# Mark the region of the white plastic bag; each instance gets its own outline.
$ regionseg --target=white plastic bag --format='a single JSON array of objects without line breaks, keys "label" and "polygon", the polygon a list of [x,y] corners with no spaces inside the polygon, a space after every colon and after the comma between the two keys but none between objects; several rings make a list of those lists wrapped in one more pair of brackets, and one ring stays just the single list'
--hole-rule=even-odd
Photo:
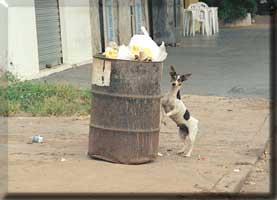
[{"label": "white plastic bag", "polygon": [[117,59],[128,60],[133,60],[134,58],[134,56],[132,55],[130,50],[129,47],[125,46],[126,45],[122,45],[120,46],[119,47],[118,52]]},{"label": "white plastic bag", "polygon": [[164,45],[164,41],[160,47],[155,43],[149,35],[145,28],[146,27],[141,27],[141,29],[143,33],[143,35],[140,34],[140,35],[137,34],[132,37],[129,44],[129,49],[130,47],[131,53],[135,56],[139,56],[139,52],[143,52],[147,58],[148,57],[151,58],[152,61],[162,61],[167,58],[167,53]]},{"label": "white plastic bag", "polygon": [[168,54],[167,55],[166,48],[164,43],[163,41],[159,48],[160,50],[159,51],[159,55],[156,60],[157,61],[161,61],[165,60]]}]

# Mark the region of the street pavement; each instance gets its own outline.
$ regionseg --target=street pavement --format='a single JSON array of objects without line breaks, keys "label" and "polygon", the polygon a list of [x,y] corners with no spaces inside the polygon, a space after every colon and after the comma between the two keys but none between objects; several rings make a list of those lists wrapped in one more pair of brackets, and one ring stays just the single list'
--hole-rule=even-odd
[{"label": "street pavement", "polygon": [[[258,97],[269,98],[270,90],[270,83],[269,79],[270,67],[270,33],[269,26],[241,28],[232,29],[228,28],[221,29],[218,35],[207,38],[199,35],[195,38],[189,37],[184,38],[178,47],[167,47],[168,56],[164,63],[164,68],[162,82],[162,87],[163,93],[170,88],[168,70],[169,65],[174,65],[176,69],[179,73],[192,73],[192,76],[182,89],[182,94],[210,95],[215,96],[242,97]],[[88,64],[51,75],[36,81],[60,82],[69,83],[82,88],[90,88],[91,70],[91,64]]]}]

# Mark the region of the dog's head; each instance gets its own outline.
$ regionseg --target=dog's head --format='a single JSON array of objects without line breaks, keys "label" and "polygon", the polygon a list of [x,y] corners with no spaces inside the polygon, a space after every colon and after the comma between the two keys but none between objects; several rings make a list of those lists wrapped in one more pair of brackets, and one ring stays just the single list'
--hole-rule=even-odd
[{"label": "dog's head", "polygon": [[169,73],[171,78],[171,82],[170,80],[172,87],[181,87],[182,83],[188,79],[188,77],[192,76],[191,75],[190,73],[188,74],[181,75],[176,73],[175,69],[171,64],[170,68],[170,72]]}]

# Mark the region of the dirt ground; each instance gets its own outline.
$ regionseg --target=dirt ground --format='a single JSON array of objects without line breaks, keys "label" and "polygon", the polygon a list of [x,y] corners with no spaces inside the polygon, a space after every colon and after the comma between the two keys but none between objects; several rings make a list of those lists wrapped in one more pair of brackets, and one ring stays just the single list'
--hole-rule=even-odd
[{"label": "dirt ground", "polygon": [[[51,118],[37,118],[19,117],[9,118],[8,155],[9,170],[8,193],[50,192],[123,193],[176,193],[213,192],[240,192],[242,184],[264,150],[269,134],[269,106],[268,101],[264,99],[250,98],[238,99],[223,97],[193,96],[184,96],[184,100],[192,115],[198,119],[200,128],[192,157],[188,158],[176,154],[177,150],[181,148],[181,144],[177,135],[177,127],[168,119],[167,126],[161,127],[159,152],[162,154],[154,162],[140,165],[121,165],[87,158],[87,151],[89,127],[89,117]],[[41,134],[45,140],[43,144],[30,144],[30,136]],[[269,182],[265,181],[263,187],[258,188],[260,193],[269,191]],[[265,176],[269,176],[268,172]]]},{"label": "dirt ground", "polygon": [[[7,130],[7,119],[0,117],[0,200],[2,196],[3,198],[4,193],[6,193],[7,189],[7,157],[8,159],[7,152],[7,134],[6,136]],[[1,74],[1,69],[0,71],[0,76]]]}]

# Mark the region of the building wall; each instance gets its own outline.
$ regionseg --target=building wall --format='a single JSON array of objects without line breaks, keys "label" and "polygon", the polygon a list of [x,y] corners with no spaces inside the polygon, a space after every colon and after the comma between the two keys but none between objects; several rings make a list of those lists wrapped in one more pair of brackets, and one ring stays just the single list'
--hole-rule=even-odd
[{"label": "building wall", "polygon": [[[20,77],[28,77],[33,75],[39,73],[38,48],[35,16],[34,1],[32,0],[24,0],[25,5],[21,5],[20,2],[21,0],[14,0],[11,6],[8,11],[8,70],[15,73]],[[16,4],[16,1],[20,3]]]},{"label": "building wall", "polygon": [[61,28],[62,40],[63,60],[65,64],[76,64],[92,60],[92,50],[91,40],[90,17],[90,13],[89,0],[81,0],[77,1],[71,0],[60,0],[60,10]]},{"label": "building wall", "polygon": [[8,47],[8,12],[8,8],[4,7],[1,3],[0,5],[0,41],[0,69],[6,69],[7,65]]},{"label": "building wall", "polygon": [[184,0],[184,4],[185,8],[188,8],[189,5],[195,3],[199,2],[199,0]]},{"label": "building wall", "polygon": [[151,0],[152,19],[153,31],[153,38],[159,45],[163,41],[167,44],[176,45],[176,43],[179,43],[182,37],[183,29],[183,9],[184,5],[182,1],[180,0]]},{"label": "building wall", "polygon": [[[0,8],[0,65],[7,63],[8,70],[24,78],[35,77],[39,74],[43,73],[48,70],[39,71],[38,44],[37,39],[36,20],[34,0],[7,0],[9,4],[8,11],[2,13],[3,8]],[[98,6],[95,0],[59,0],[60,12],[63,59],[63,63],[71,65],[83,63],[92,61],[92,55],[100,50],[101,43],[100,32],[96,34],[99,37],[95,37],[94,30],[100,28],[99,23],[97,27],[91,26],[91,20],[94,25],[98,17],[93,17],[98,15]],[[122,26],[120,30],[124,30],[119,38],[121,43],[125,41],[123,37],[126,37],[126,33],[122,34],[127,31],[123,26],[130,26],[130,17],[124,15],[130,11],[130,0],[125,2],[124,0],[124,4],[126,7],[126,12],[121,12],[121,20],[116,19]],[[148,25],[148,16],[146,16],[146,28]],[[90,4],[95,6],[91,8],[89,1],[95,2]],[[8,33],[4,28],[8,26]],[[143,17],[148,14],[143,13]],[[123,0],[119,1],[123,4]],[[126,17],[126,21],[122,20]],[[93,44],[95,48],[91,48]],[[146,0],[141,1],[146,3]],[[90,11],[97,11],[91,13]],[[2,59],[6,57],[9,59]],[[6,38],[8,38],[8,43]]]},{"label": "building wall", "polygon": [[96,53],[102,52],[102,45],[100,20],[99,6],[99,2],[94,0],[89,0],[90,6],[90,16],[91,28],[90,26],[91,32],[91,39],[92,45],[91,43],[93,55],[94,54],[98,54]]},{"label": "building wall", "polygon": [[[0,66],[7,64],[7,69],[22,78],[28,79],[45,72],[39,71],[38,45],[37,42],[36,19],[34,3],[34,0],[8,0],[9,6],[8,10],[3,9],[0,5]],[[61,31],[62,33],[62,47],[64,64],[77,64],[86,62],[92,60],[90,14],[89,0],[82,0],[78,1],[72,0],[59,0],[60,6]],[[6,57],[8,59],[2,59]]]}]

